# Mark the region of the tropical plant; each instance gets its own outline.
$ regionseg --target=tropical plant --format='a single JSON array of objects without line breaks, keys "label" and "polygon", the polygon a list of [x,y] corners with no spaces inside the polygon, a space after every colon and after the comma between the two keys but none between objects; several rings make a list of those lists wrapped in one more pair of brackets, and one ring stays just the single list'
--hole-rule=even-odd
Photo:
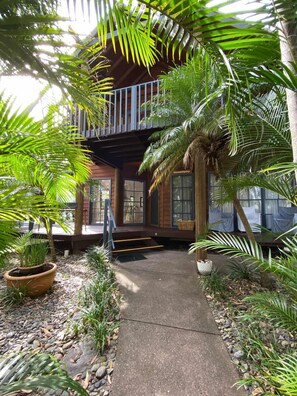
[{"label": "tropical plant", "polygon": [[281,255],[273,258],[270,249],[266,258],[260,245],[242,238],[224,233],[218,234],[214,233],[209,235],[208,240],[201,240],[191,245],[189,252],[192,253],[198,248],[203,248],[214,249],[221,253],[225,254],[232,257],[239,257],[243,264],[251,264],[263,270],[273,274],[280,282],[286,293],[270,292],[255,294],[247,299],[253,303],[258,316],[263,315],[277,325],[291,332],[297,333],[297,271],[296,262],[297,242],[296,237],[285,240],[285,245],[290,252],[280,250]]},{"label": "tropical plant", "polygon": [[24,298],[27,297],[27,288],[25,287],[20,287],[22,286],[16,287],[12,286],[4,289],[1,291],[0,296],[1,309],[8,308],[19,305],[23,302]]},{"label": "tropical plant", "polygon": [[[211,171],[217,179],[225,178],[230,179],[231,174],[250,168],[251,162],[247,160],[242,162],[242,151],[235,156],[230,157],[230,148],[231,134],[228,127],[223,104],[224,102],[226,86],[218,74],[217,65],[212,62],[204,50],[196,53],[195,57],[188,63],[171,71],[168,75],[161,76],[161,91],[151,100],[151,121],[162,120],[166,126],[164,130],[155,133],[152,137],[153,142],[145,152],[144,159],[140,167],[140,172],[148,169],[153,171],[154,181],[151,190],[171,175],[173,171],[180,169],[183,162],[185,168],[192,168],[195,162],[195,184],[200,187],[195,190],[196,196],[196,232],[200,235],[205,235],[206,229],[206,215],[207,207],[205,190],[206,186],[207,172]],[[234,184],[221,184],[228,201],[232,201],[244,225],[249,239],[255,239],[250,225],[237,197],[238,187]],[[204,255],[203,251],[198,253]],[[204,179],[205,184],[201,185]]]},{"label": "tropical plant", "polygon": [[213,270],[209,276],[207,276],[201,277],[201,281],[203,290],[205,290],[215,295],[217,295],[221,297],[225,297],[227,291],[226,278],[224,277],[215,269],[216,270]]},{"label": "tropical plant", "polygon": [[82,396],[88,396],[88,392],[77,382],[71,378],[63,368],[61,364],[57,359],[50,355],[46,354],[30,352],[24,352],[17,354],[12,354],[1,358],[0,363],[0,392],[2,396],[14,394],[20,391],[31,391],[40,388],[48,388],[54,390],[72,390]]},{"label": "tropical plant", "polygon": [[117,297],[116,281],[114,272],[112,269],[108,260],[108,254],[104,247],[94,246],[86,254],[88,264],[95,273],[95,277],[87,284],[83,288],[80,293],[79,301],[81,312],[79,324],[75,323],[75,333],[85,332],[93,338],[98,349],[103,352],[107,345],[114,331],[118,328],[117,317],[119,313]]},{"label": "tropical plant", "polygon": [[44,263],[47,252],[47,241],[43,239],[37,238],[32,238],[33,232],[24,233],[18,236],[13,242],[12,246],[12,250],[17,253],[19,260],[19,265],[22,267],[33,266],[38,265]]},{"label": "tropical plant", "polygon": [[105,246],[94,246],[89,249],[88,250],[86,254],[88,265],[89,265],[91,269],[105,273],[108,272],[108,262],[109,264],[108,251],[103,247]]},{"label": "tropical plant", "polygon": [[[1,29],[2,33],[0,41],[0,65],[1,75],[27,75],[42,80],[58,87],[62,90],[64,98],[71,104],[73,101],[84,108],[92,118],[98,122],[102,116],[104,101],[102,97],[102,92],[111,89],[110,79],[93,79],[101,69],[106,67],[106,62],[101,55],[101,47],[97,44],[90,46],[81,43],[76,34],[62,30],[61,23],[65,18],[59,17],[57,13],[59,1],[53,0],[48,1],[28,0],[21,1],[13,0],[9,2],[0,1]],[[92,68],[89,63],[90,51],[92,59],[96,61],[96,66]],[[71,34],[72,40],[68,40]]]},{"label": "tropical plant", "polygon": [[83,183],[88,179],[90,160],[88,156],[88,152],[79,145],[82,139],[75,131],[74,127],[65,124],[64,119],[56,117],[55,109],[51,107],[45,119],[39,121],[33,120],[29,115],[29,109],[19,113],[12,110],[13,100],[0,98],[0,140],[1,144],[0,167],[1,202],[0,207],[0,251],[7,249],[15,233],[14,225],[16,221],[31,219],[38,222],[42,220],[51,219],[62,225],[63,223],[59,211],[75,193],[78,184]]}]

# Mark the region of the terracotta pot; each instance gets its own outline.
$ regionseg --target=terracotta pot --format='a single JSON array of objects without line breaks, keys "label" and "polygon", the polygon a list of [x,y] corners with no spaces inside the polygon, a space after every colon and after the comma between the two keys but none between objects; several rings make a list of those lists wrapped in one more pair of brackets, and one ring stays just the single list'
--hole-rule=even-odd
[{"label": "terracotta pot", "polygon": [[13,269],[13,276],[22,276],[33,275],[38,274],[42,272],[46,269],[46,263],[45,263],[38,265],[34,266],[24,267],[20,266],[15,269]]},{"label": "terracotta pot", "polygon": [[[22,289],[26,289],[28,296],[32,297],[36,297],[41,295],[45,293],[52,285],[54,281],[57,269],[56,264],[52,263],[48,263],[36,267],[40,267],[40,273],[36,273],[29,275],[20,275],[20,268],[15,268],[9,271],[4,274],[4,278],[8,287],[13,287]],[[33,272],[36,271],[33,267]],[[26,269],[30,270],[30,267]]]}]

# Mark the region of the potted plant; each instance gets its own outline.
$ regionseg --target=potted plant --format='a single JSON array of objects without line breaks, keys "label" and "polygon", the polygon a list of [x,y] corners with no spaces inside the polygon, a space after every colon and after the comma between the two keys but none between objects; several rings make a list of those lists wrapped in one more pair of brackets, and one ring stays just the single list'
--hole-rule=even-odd
[{"label": "potted plant", "polygon": [[213,264],[212,260],[208,259],[204,259],[206,260],[198,260],[197,262],[197,266],[198,270],[201,275],[209,275],[212,271]]},{"label": "potted plant", "polygon": [[44,294],[52,285],[54,281],[57,268],[56,264],[46,262],[45,260],[48,248],[46,240],[32,237],[32,232],[30,232],[17,237],[13,246],[13,251],[18,255],[19,266],[8,271],[4,274],[4,278],[8,287],[14,287],[25,291],[27,296],[34,297]]}]

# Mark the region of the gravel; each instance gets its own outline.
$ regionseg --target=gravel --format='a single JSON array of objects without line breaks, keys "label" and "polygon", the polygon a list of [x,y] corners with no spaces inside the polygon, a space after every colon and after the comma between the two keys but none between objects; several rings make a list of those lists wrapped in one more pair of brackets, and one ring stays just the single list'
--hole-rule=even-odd
[{"label": "gravel", "polygon": [[[251,312],[251,306],[248,302],[244,301],[244,297],[260,292],[268,291],[261,287],[259,283],[245,280],[232,280],[228,279],[228,295],[223,299],[206,291],[205,294],[215,320],[231,359],[236,367],[241,378],[259,377],[256,364],[251,357],[246,356],[249,351],[250,342],[246,327],[246,323],[242,319],[242,315],[246,314]],[[288,351],[288,347],[292,350],[297,350],[297,339],[294,339],[291,334],[270,324],[259,319],[256,326],[259,330],[263,342],[268,344],[272,340],[276,342],[279,353]],[[258,396],[265,394],[257,384],[243,386],[247,395]]]},{"label": "gravel", "polygon": [[[90,395],[109,395],[117,347],[116,336],[111,342],[104,356],[100,356],[90,340],[77,338],[72,330],[73,324],[81,318],[77,308],[78,294],[83,284],[92,278],[92,273],[87,266],[85,257],[81,254],[65,257],[59,257],[57,262],[58,268],[56,279],[52,288],[48,293],[35,299],[25,298],[22,305],[0,310],[0,355],[28,350],[32,350],[50,353],[66,364],[67,370],[71,376],[76,378],[88,390]],[[51,391],[32,393],[31,394],[61,395],[66,396],[69,392]],[[1,276],[0,281],[0,290],[6,287]]]}]

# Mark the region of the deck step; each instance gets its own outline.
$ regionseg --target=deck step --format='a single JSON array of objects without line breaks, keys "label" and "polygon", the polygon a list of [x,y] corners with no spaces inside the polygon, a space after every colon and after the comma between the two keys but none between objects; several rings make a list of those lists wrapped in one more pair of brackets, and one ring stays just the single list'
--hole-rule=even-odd
[{"label": "deck step", "polygon": [[114,243],[132,242],[137,241],[151,240],[151,237],[142,237],[138,238],[124,239],[114,240]]},{"label": "deck step", "polygon": [[152,245],[152,246],[134,247],[123,249],[119,249],[113,250],[113,254],[118,253],[122,253],[136,251],[144,250],[159,249],[157,248],[161,249],[164,248],[164,245]]}]

